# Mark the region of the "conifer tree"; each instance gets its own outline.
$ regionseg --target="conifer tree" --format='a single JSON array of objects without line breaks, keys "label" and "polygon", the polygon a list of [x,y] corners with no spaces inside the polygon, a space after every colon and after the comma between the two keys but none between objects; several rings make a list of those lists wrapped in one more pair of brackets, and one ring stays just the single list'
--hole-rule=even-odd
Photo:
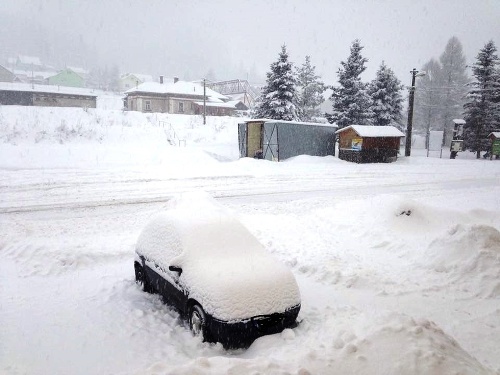
[{"label": "conifer tree", "polygon": [[361,81],[360,75],[366,70],[365,64],[368,60],[361,55],[362,47],[359,40],[355,40],[352,44],[350,50],[350,54],[346,62],[342,61],[341,66],[338,71],[338,80],[340,85],[332,88],[333,92],[330,99],[333,103],[333,110],[332,114],[327,116],[330,122],[336,122],[339,128],[354,124],[364,125],[369,124],[371,118],[370,105],[370,100],[366,89],[367,85]]},{"label": "conifer tree", "polygon": [[299,68],[297,70],[297,80],[298,102],[298,106],[302,115],[302,121],[310,121],[315,117],[320,115],[320,106],[324,101],[323,93],[326,89],[326,87],[315,72],[315,66],[312,66],[310,60],[310,56],[306,56],[304,64]]},{"label": "conifer tree", "polygon": [[454,36],[448,42],[443,53],[440,57],[441,69],[440,79],[441,91],[440,129],[445,131],[446,144],[451,139],[453,127],[453,119],[457,118],[461,118],[465,95],[467,91],[466,86],[468,79],[466,72],[466,61],[460,41]]},{"label": "conifer tree", "polygon": [[398,123],[401,119],[402,105],[403,99],[401,93],[403,86],[392,70],[386,66],[383,61],[379,69],[376,74],[376,78],[372,81],[368,87],[368,93],[371,99],[371,111],[373,112],[372,125],[385,126]]},{"label": "conifer tree", "polygon": [[301,116],[297,104],[297,95],[295,87],[296,81],[293,71],[293,65],[288,59],[288,55],[285,44],[283,45],[277,61],[271,64],[270,70],[267,74],[266,86],[263,89],[262,94],[255,112],[255,117],[291,121],[299,121]]},{"label": "conifer tree", "polygon": [[437,130],[440,125],[441,103],[442,92],[441,87],[441,65],[437,60],[432,59],[423,65],[421,70],[427,73],[418,79],[415,92],[414,119],[414,128],[423,131],[428,135],[428,132],[432,130]]},{"label": "conifer tree", "polygon": [[497,50],[493,41],[489,41],[478,54],[472,69],[475,80],[468,85],[470,89],[467,95],[467,101],[464,106],[465,116],[466,123],[464,127],[464,144],[465,148],[476,153],[476,157],[480,159],[480,152],[490,150],[490,143],[487,137],[491,132],[500,128],[500,98],[498,94],[500,90],[500,74],[498,68],[500,61],[496,53]]},{"label": "conifer tree", "polygon": [[423,130],[427,133],[431,130],[437,130],[444,131],[444,136],[445,144],[449,144],[452,135],[453,123],[453,119],[462,117],[461,111],[465,101],[466,87],[468,80],[466,72],[466,62],[461,43],[457,37],[451,37],[448,42],[438,61],[433,58],[422,67],[421,71],[425,71],[426,75],[418,79],[416,87],[414,113],[415,128]]}]

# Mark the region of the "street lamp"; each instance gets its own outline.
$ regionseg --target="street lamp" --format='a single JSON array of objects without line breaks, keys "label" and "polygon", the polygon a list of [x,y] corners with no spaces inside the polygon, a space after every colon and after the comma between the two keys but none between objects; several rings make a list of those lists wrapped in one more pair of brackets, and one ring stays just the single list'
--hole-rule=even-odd
[{"label": "street lamp", "polygon": [[413,111],[414,102],[415,84],[415,78],[418,77],[423,76],[427,73],[423,71],[419,72],[414,68],[410,73],[412,74],[412,81],[410,89],[409,98],[408,118],[407,125],[406,139],[405,150],[405,156],[410,156],[411,152],[411,141],[412,133]]}]

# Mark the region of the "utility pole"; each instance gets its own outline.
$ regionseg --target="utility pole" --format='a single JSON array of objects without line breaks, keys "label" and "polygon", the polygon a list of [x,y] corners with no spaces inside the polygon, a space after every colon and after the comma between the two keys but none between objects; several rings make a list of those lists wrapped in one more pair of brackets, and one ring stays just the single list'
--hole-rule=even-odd
[{"label": "utility pole", "polygon": [[408,120],[407,121],[406,141],[405,146],[405,155],[406,157],[410,156],[411,152],[412,131],[413,113],[414,102],[415,86],[415,81],[416,77],[425,75],[425,72],[419,72],[414,68],[410,72],[412,75],[412,81],[409,94]]},{"label": "utility pole", "polygon": [[207,124],[206,123],[206,80],[204,77],[203,82],[203,125]]}]

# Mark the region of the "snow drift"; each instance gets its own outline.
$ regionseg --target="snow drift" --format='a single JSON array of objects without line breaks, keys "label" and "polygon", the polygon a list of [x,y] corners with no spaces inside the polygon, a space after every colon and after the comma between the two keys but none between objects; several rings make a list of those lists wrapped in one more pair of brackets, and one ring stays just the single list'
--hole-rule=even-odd
[{"label": "snow drift", "polygon": [[465,290],[473,291],[479,296],[490,298],[500,298],[500,233],[496,228],[486,225],[458,225],[454,226],[444,235],[433,241],[426,252],[427,260],[426,264],[436,271],[446,274],[450,282]]}]

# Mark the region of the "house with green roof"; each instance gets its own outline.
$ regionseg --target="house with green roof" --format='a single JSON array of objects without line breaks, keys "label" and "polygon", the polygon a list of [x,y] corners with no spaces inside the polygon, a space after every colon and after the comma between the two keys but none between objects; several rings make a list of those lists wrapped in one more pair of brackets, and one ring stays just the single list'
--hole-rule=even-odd
[{"label": "house with green roof", "polygon": [[47,81],[50,85],[54,85],[70,87],[85,87],[85,81],[83,77],[69,68],[67,68],[54,75],[48,78]]}]

